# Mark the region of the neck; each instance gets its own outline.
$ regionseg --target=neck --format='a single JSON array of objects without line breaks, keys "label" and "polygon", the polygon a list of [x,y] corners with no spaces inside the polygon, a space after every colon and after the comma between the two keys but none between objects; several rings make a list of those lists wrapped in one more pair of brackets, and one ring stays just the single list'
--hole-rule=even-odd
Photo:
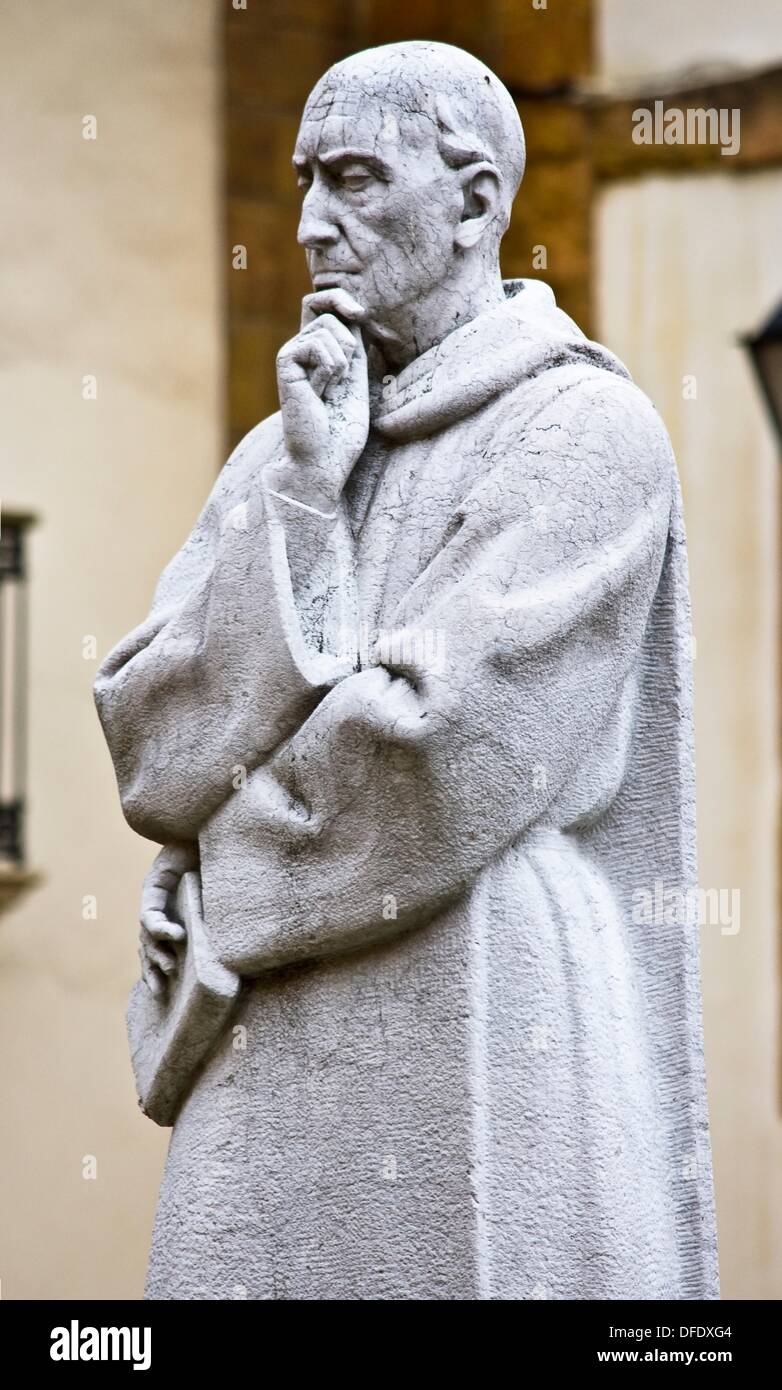
[{"label": "neck", "polygon": [[445,339],[453,331],[505,299],[499,264],[488,267],[480,266],[477,273],[472,264],[465,262],[457,274],[450,273],[448,279],[412,302],[390,309],[366,325],[366,335],[381,352],[385,364],[396,374],[429,349]]}]

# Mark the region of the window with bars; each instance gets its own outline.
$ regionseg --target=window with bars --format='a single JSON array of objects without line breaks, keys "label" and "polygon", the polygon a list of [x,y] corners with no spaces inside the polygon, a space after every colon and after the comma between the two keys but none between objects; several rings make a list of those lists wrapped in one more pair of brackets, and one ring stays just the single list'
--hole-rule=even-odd
[{"label": "window with bars", "polygon": [[20,869],[24,864],[25,854],[24,829],[26,776],[27,710],[27,654],[28,632],[26,555],[26,538],[32,517],[3,511],[0,515],[0,868]]}]

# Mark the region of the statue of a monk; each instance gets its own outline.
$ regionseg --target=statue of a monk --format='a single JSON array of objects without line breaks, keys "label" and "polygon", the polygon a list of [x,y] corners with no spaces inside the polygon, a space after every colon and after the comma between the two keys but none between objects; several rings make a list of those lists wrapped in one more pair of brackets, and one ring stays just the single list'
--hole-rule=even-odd
[{"label": "statue of a monk", "polygon": [[173,1128],[153,1241],[146,1296],[157,1299],[693,1299],[718,1297],[710,1147],[703,1062],[697,911],[649,920],[637,904],[659,899],[658,884],[695,904],[690,617],[680,495],[669,439],[656,411],[613,354],[584,336],[538,280],[502,281],[498,253],[526,161],[522,129],[512,97],[485,65],[451,46],[415,41],[362,52],[329,69],[307,101],[292,161],[303,193],[299,233],[312,281],[299,333],[279,351],[279,413],[256,426],[233,452],[187,542],[162,575],[149,616],[104,661],[94,689],[129,825],[163,847],[143,889],[141,954],[145,989],[160,994],[174,966],[172,896],[185,869],[199,869],[205,926],[220,963],[242,977],[234,1013],[191,1082]]}]

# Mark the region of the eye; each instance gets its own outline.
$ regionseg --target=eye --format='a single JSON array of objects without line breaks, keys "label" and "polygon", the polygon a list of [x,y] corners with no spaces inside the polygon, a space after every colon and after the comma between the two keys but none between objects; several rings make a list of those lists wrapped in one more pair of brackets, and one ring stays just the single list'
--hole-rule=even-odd
[{"label": "eye", "polygon": [[360,192],[368,186],[372,179],[372,173],[363,166],[356,166],[342,169],[337,177],[342,187],[351,192]]}]

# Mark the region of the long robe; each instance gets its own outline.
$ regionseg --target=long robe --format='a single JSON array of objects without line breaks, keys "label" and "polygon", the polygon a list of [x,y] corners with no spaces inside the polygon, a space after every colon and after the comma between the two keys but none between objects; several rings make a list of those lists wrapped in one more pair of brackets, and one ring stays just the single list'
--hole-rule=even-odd
[{"label": "long robe", "polygon": [[[186,545],[162,575],[149,618],[107,657],[95,688],[128,823],[154,841],[199,840],[205,919],[221,959],[245,978],[235,1017],[194,1083],[173,1127],[149,1264],[148,1298],[358,1299],[718,1298],[718,1274],[701,1020],[693,782],[691,642],[685,541],[675,461],[660,417],[614,356],[583,336],[540,281],[506,282],[505,301],[455,331],[374,392],[369,441],[347,484],[335,523],[302,511],[271,490],[262,474],[284,447],[279,415],[260,423],[233,453]],[[685,903],[650,920],[645,903]]]}]

